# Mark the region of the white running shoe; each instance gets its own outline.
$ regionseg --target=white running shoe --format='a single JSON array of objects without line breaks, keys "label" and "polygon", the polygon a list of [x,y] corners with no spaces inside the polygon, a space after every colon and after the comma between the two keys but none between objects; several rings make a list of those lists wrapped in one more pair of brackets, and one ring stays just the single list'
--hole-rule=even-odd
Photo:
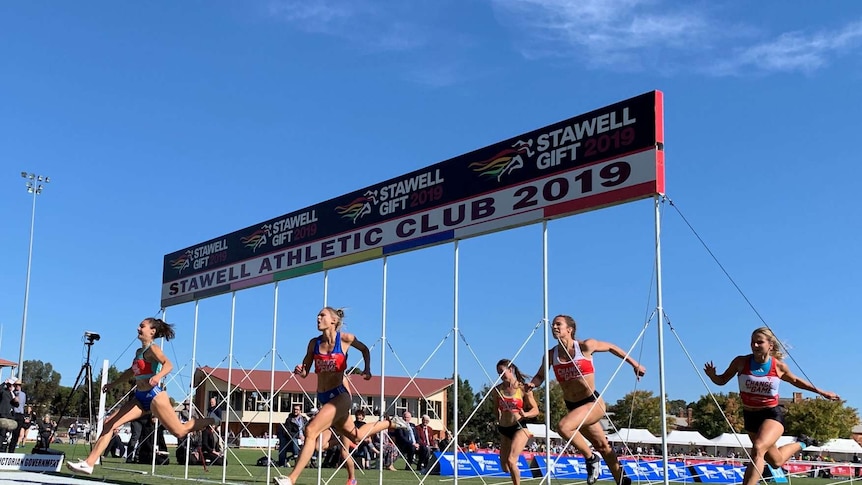
[{"label": "white running shoe", "polygon": [[597,453],[593,453],[591,457],[586,459],[585,460],[586,469],[587,473],[587,485],[593,485],[599,479],[601,472],[601,459]]},{"label": "white running shoe", "polygon": [[291,480],[288,476],[282,476],[278,477],[273,477],[273,483],[277,485],[293,485],[292,481]]},{"label": "white running shoe", "polygon": [[90,475],[93,473],[93,467],[88,464],[83,460],[79,460],[78,462],[67,462],[66,464],[67,468],[76,473]]},{"label": "white running shoe", "polygon": [[403,418],[398,416],[395,416],[390,419],[390,422],[394,425],[396,429],[408,429],[410,424],[406,422]]}]

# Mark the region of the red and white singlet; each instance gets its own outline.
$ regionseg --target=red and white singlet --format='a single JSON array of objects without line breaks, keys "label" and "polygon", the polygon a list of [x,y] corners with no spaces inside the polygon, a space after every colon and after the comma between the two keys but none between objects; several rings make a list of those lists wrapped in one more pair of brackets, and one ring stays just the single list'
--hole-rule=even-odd
[{"label": "red and white singlet", "polygon": [[584,357],[579,345],[578,341],[574,341],[574,354],[571,361],[567,362],[561,362],[559,356],[559,344],[555,346],[552,366],[555,375],[558,382],[565,382],[580,379],[594,373],[594,366],[591,358]]},{"label": "red and white singlet", "polygon": [[744,369],[738,375],[738,380],[741,399],[745,407],[760,408],[776,407],[779,403],[779,396],[778,391],[780,380],[777,374],[775,359],[772,357],[758,369],[751,370],[753,361],[757,365],[752,356],[748,356],[745,361]]}]

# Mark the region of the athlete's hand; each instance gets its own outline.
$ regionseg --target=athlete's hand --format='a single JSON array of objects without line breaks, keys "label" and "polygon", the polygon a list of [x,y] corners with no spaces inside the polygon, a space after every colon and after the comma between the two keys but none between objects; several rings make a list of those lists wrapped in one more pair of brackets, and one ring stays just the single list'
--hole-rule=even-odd
[{"label": "athlete's hand", "polygon": [[103,393],[107,393],[113,386],[113,384],[112,382],[108,382],[103,386],[102,391]]},{"label": "athlete's hand", "polygon": [[361,374],[364,380],[370,380],[372,376],[371,372],[367,370],[364,370]]},{"label": "athlete's hand", "polygon": [[160,383],[160,379],[155,376],[153,376],[149,378],[148,383],[153,387],[155,387],[159,385]]},{"label": "athlete's hand", "polygon": [[644,376],[646,372],[646,368],[643,366],[639,364],[635,365],[637,366],[633,366],[634,370],[635,375],[636,373],[637,380],[641,380],[639,379]]},{"label": "athlete's hand", "polygon": [[840,400],[840,396],[833,392],[829,391],[823,391],[818,394],[829,400],[836,401]]},{"label": "athlete's hand", "polygon": [[294,372],[294,373],[299,375],[303,378],[307,376],[307,369],[306,371],[304,364],[300,364],[295,367]]},{"label": "athlete's hand", "polygon": [[716,369],[713,362],[711,361],[710,361],[704,364],[704,371],[707,376],[711,378],[715,378],[717,374]]}]

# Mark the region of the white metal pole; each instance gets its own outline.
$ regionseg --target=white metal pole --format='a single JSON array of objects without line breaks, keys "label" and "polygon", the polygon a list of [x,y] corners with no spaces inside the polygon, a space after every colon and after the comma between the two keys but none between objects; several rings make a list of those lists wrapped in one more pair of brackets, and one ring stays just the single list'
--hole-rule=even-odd
[{"label": "white metal pole", "polygon": [[97,417],[96,436],[101,436],[102,430],[103,430],[106,411],[106,393],[102,392],[108,381],[109,360],[103,360],[102,369],[102,376],[99,389],[99,401],[97,413]]},{"label": "white metal pole", "polygon": [[[224,437],[223,441],[227,447],[229,447],[228,434],[231,412],[232,378],[232,374],[234,358],[233,352],[234,344],[235,318],[236,308],[236,291],[232,291],[231,296],[230,328],[228,378],[226,397],[226,411],[223,416],[224,428]],[[223,455],[224,464],[222,468],[222,482],[226,481],[228,452]]]},{"label": "white metal pole", "polygon": [[[153,440],[152,449],[153,451],[151,463],[151,474],[155,474],[155,470],[157,454],[155,451],[159,449],[157,440],[160,420],[154,416],[155,423],[153,436]],[[161,319],[167,322],[166,309],[162,309],[162,314]],[[164,347],[165,340],[162,336],[160,343],[161,347]]]},{"label": "white metal pole", "polygon": [[[387,324],[387,301],[388,279],[388,256],[383,256],[382,293],[382,306],[381,329],[381,347],[380,351],[381,359],[381,368],[380,375],[381,379],[380,386],[380,415],[378,419],[383,419],[385,414],[386,407],[385,392],[385,368],[386,346]],[[387,431],[380,431],[380,441],[381,447],[378,462],[379,477],[378,483],[382,485],[383,481],[383,449],[385,445],[385,440],[389,438],[382,435]]]},{"label": "white metal pole", "polygon": [[23,313],[18,365],[17,372],[18,378],[24,381],[23,370],[24,351],[29,299],[29,293],[34,234],[36,199],[40,189],[33,185],[32,190],[33,196],[31,216],[31,221],[29,239],[29,245],[27,266],[25,288]]},{"label": "white metal pole", "polygon": [[[318,436],[317,455],[318,459],[317,472],[317,483],[319,484],[323,483],[322,476],[323,452],[323,432]],[[329,279],[328,270],[324,270],[324,274],[323,303],[324,307],[328,306],[328,287]],[[315,407],[319,406],[319,404],[315,399]],[[320,409],[318,408],[318,413]]]},{"label": "white metal pole", "polygon": [[453,376],[454,380],[453,401],[453,425],[454,429],[453,438],[454,442],[453,453],[453,461],[454,481],[457,485],[459,475],[458,470],[459,424],[459,368],[458,364],[459,320],[459,240],[455,240],[454,245],[454,274],[453,317],[453,329],[455,338],[453,340]]},{"label": "white metal pole", "polygon": [[[271,365],[269,407],[269,425],[267,445],[267,456],[271,456],[273,437],[272,429],[275,403],[275,382],[276,346],[278,306],[278,295],[279,283],[277,280],[274,285],[274,297],[273,318],[272,331],[271,354]],[[270,476],[271,470],[268,465],[267,470],[266,483],[270,483]],[[285,444],[279,442],[279,449]]]},{"label": "white metal pole", "polygon": [[[196,370],[196,351],[199,317],[199,300],[195,300],[194,308],[193,327],[193,343],[191,359],[192,365],[192,377],[189,386],[189,391],[187,399],[190,404],[189,409],[189,419],[197,419],[197,415],[204,415],[200,413],[195,402],[195,397],[197,386],[195,382]],[[186,437],[188,443],[186,447],[186,464],[184,468],[184,478],[188,479],[189,462],[189,458],[191,451],[191,437]]]},{"label": "white metal pole", "polygon": [[548,262],[549,258],[548,251],[548,230],[547,219],[542,223],[542,254],[543,302],[543,370],[545,378],[544,382],[545,416],[545,435],[546,461],[547,465],[545,478],[548,484],[550,484],[551,476],[551,467],[552,463],[549,438],[550,436],[550,419],[551,415],[550,406],[550,390],[549,363],[547,357],[549,350],[549,293]]},{"label": "white metal pole", "polygon": [[659,367],[659,381],[661,401],[660,414],[661,422],[662,442],[661,440],[663,463],[663,480],[665,485],[669,485],[668,469],[667,429],[666,395],[664,364],[663,328],[664,320],[662,294],[662,283],[660,216],[661,195],[655,195],[654,200],[655,242],[656,291],[656,310],[658,317],[658,345]]}]

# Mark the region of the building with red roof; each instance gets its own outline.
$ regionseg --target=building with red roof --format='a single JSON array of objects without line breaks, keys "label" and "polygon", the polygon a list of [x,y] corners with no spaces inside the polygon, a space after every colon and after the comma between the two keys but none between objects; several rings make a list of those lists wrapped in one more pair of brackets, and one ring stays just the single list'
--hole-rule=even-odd
[{"label": "building with red roof", "polygon": [[[197,392],[194,400],[197,408],[206,412],[210,398],[215,397],[221,408],[223,418],[234,435],[258,437],[270,432],[269,423],[278,424],[284,422],[290,413],[294,404],[300,404],[306,414],[318,407],[316,396],[317,375],[311,373],[304,379],[290,371],[253,370],[204,367],[196,369],[194,381]],[[413,423],[420,424],[419,416],[426,414],[431,418],[430,425],[435,431],[442,432],[447,421],[446,410],[447,394],[454,381],[450,379],[412,378],[397,376],[374,376],[367,380],[358,375],[349,375],[350,390],[352,395],[354,411],[361,408],[366,412],[366,421],[376,420],[382,406],[386,415],[401,414],[407,410],[414,416]],[[270,401],[273,405],[270,413]]]}]

